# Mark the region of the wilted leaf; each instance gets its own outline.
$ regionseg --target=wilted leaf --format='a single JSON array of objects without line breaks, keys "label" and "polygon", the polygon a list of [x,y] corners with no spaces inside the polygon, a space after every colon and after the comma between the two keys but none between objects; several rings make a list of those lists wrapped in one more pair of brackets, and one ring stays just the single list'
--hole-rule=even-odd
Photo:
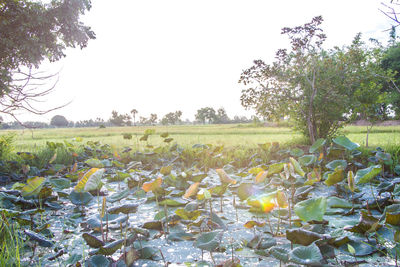
[{"label": "wilted leaf", "polygon": [[138,208],[138,204],[126,204],[122,205],[108,209],[108,213],[111,214],[125,213],[124,214],[134,213],[136,212]]},{"label": "wilted leaf", "polygon": [[197,194],[200,183],[198,182],[193,183],[195,184],[190,185],[190,187],[188,188],[183,196],[185,198],[189,198],[196,195]]},{"label": "wilted leaf", "polygon": [[254,227],[254,226],[261,227],[265,226],[266,223],[264,221],[263,223],[252,220],[247,222],[244,225],[244,227],[250,229]]},{"label": "wilted leaf", "polygon": [[92,158],[87,160],[84,162],[92,168],[103,168],[104,166],[102,162],[98,159],[94,158]]},{"label": "wilted leaf", "polygon": [[355,190],[355,182],[354,175],[352,171],[349,171],[347,175],[348,185],[349,188],[351,192],[354,192]]},{"label": "wilted leaf", "polygon": [[84,233],[82,236],[83,238],[90,247],[95,248],[99,248],[103,246],[104,246],[104,242],[100,240],[96,237],[93,235],[88,233]]},{"label": "wilted leaf", "polygon": [[169,175],[171,173],[172,167],[171,165],[167,166],[163,166],[160,170],[160,173],[163,175]]},{"label": "wilted leaf", "polygon": [[255,179],[256,184],[257,183],[261,183],[265,181],[264,180],[268,177],[268,171],[262,171],[258,173]]},{"label": "wilted leaf", "polygon": [[236,180],[233,179],[229,177],[229,175],[222,169],[216,169],[216,171],[220,178],[221,182],[221,183],[236,184]]},{"label": "wilted leaf", "polygon": [[142,189],[146,192],[153,191],[153,192],[161,186],[162,182],[162,178],[160,177],[159,177],[154,180],[155,181],[143,183]]}]

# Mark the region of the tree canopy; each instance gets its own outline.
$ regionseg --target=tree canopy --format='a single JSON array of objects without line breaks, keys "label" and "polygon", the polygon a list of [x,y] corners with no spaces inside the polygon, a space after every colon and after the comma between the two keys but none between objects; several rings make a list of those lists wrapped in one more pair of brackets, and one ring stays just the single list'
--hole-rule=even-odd
[{"label": "tree canopy", "polygon": [[30,0],[0,0],[0,112],[7,114],[15,118],[15,111],[22,110],[39,114],[46,113],[32,106],[32,100],[47,94],[52,90],[54,86],[43,88],[51,75],[38,73],[34,71],[46,59],[52,62],[60,59],[65,56],[65,48],[70,47],[86,47],[90,39],[95,39],[95,35],[91,28],[83,24],[79,17],[91,8],[91,0],[54,0],[48,3]]}]

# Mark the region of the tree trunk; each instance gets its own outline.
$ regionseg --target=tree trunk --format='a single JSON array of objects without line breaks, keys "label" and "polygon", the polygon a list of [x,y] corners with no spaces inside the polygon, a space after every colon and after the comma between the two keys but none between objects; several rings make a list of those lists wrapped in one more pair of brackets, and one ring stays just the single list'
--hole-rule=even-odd
[{"label": "tree trunk", "polygon": [[368,149],[368,140],[370,131],[373,125],[372,124],[369,128],[367,125],[367,129],[366,142],[366,146]]}]

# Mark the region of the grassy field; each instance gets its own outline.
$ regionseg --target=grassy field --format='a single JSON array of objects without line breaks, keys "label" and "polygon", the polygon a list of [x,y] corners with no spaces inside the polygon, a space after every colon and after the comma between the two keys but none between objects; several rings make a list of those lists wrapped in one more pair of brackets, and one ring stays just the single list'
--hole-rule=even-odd
[{"label": "grassy field", "polygon": [[[268,142],[293,143],[301,142],[301,135],[292,131],[290,128],[266,127],[255,127],[251,125],[186,125],[184,126],[158,126],[114,127],[101,129],[97,128],[71,128],[6,131],[1,131],[4,133],[14,132],[16,136],[15,146],[17,151],[27,151],[34,152],[43,147],[47,141],[61,142],[64,140],[70,141],[76,137],[81,137],[85,141],[100,141],[103,143],[113,145],[118,148],[127,147],[140,148],[144,147],[147,143],[139,140],[146,129],[156,129],[156,134],[150,137],[148,141],[151,144],[156,146],[162,143],[162,138],[158,135],[164,132],[168,132],[175,142],[183,146],[191,146],[197,143],[223,145],[228,148],[238,147],[250,148],[257,147],[257,144]],[[387,126],[385,127],[374,127],[370,135],[369,142],[371,147],[400,145],[400,126]],[[365,144],[366,130],[366,126],[348,126],[340,132],[345,135],[353,141],[363,145]],[[130,140],[126,140],[121,136],[125,133],[131,133],[134,137]]]}]

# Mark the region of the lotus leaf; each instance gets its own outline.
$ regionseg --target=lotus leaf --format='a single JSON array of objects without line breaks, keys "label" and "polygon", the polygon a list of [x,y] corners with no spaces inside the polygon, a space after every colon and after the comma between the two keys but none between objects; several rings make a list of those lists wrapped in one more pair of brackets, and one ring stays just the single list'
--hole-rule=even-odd
[{"label": "lotus leaf", "polygon": [[306,222],[309,221],[313,220],[318,221],[322,221],[327,208],[327,199],[324,197],[317,197],[319,198],[314,198],[306,200],[299,202],[294,206],[294,210],[297,216],[302,220]]}]

